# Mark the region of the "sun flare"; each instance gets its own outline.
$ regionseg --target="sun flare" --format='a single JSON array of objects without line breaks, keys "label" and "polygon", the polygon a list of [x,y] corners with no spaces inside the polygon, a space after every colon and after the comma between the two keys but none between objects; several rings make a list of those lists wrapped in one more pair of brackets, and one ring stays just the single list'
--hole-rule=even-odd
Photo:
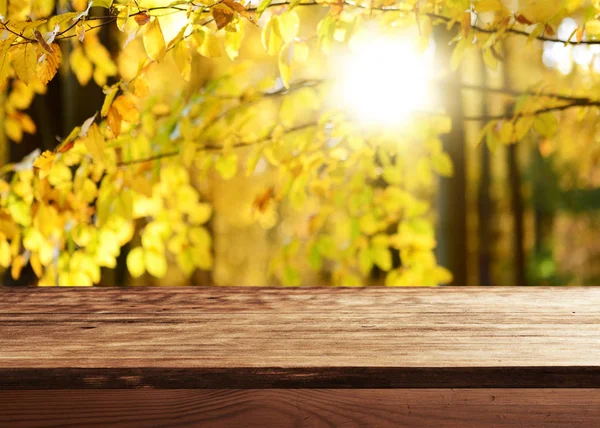
[{"label": "sun flare", "polygon": [[409,38],[365,37],[351,45],[350,53],[341,61],[342,67],[338,98],[343,104],[343,108],[347,110],[359,121],[371,124],[392,125],[402,124],[416,111],[428,109],[434,102],[431,87],[434,48],[432,43],[425,52],[420,52],[419,47]]}]

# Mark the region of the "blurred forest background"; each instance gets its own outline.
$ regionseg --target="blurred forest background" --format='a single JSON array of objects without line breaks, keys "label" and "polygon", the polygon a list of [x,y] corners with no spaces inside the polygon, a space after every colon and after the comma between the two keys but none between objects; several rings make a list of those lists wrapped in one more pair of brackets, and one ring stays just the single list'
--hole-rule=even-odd
[{"label": "blurred forest background", "polygon": [[[430,201],[435,217],[438,262],[453,273],[452,285],[590,285],[600,283],[600,148],[595,141],[599,120],[578,121],[577,111],[562,112],[556,137],[547,138],[532,132],[516,145],[479,141],[486,118],[507,113],[517,98],[510,92],[536,85],[592,90],[600,74],[600,51],[590,46],[565,46],[561,43],[530,41],[508,36],[495,56],[483,55],[480,50],[467,50],[459,67],[446,84],[435,88],[453,121],[452,131],[441,138],[454,164],[452,177],[431,177]],[[114,270],[103,268],[101,285],[246,285],[251,286],[280,285],[281,281],[269,275],[269,264],[285,243],[286,230],[302,227],[297,214],[261,209],[269,198],[268,189],[277,182],[277,175],[268,172],[247,176],[242,169],[228,181],[213,171],[193,182],[203,199],[213,204],[213,214],[207,225],[213,241],[212,268],[197,270],[188,278],[173,264],[164,278],[157,279],[147,274],[132,279],[125,266],[130,244],[124,245]],[[35,134],[8,127],[4,115],[0,145],[3,164],[19,161],[37,148],[51,150],[59,144],[55,136],[64,136],[97,112],[104,100],[102,86],[115,80],[113,76],[133,77],[145,53],[141,40],[135,39],[124,48],[123,34],[113,25],[97,30],[97,39],[106,49],[96,64],[81,58],[63,62],[56,78],[49,83],[45,91],[22,87],[1,95],[3,107],[34,97],[26,111],[37,127]],[[154,111],[166,110],[179,94],[197,92],[216,77],[236,73],[272,73],[277,66],[260,44],[260,28],[249,27],[238,59],[193,57],[189,82],[182,78],[173,58],[168,57],[146,75],[155,101]],[[448,62],[453,51],[447,45],[454,32],[436,31],[434,35],[436,60]],[[166,41],[176,36],[182,24],[180,13],[161,17]],[[296,9],[303,25],[315,26],[325,12],[309,7]],[[331,285],[331,273],[316,271],[303,277],[303,285]],[[567,39],[578,25],[569,17],[558,26],[558,38]],[[364,285],[383,285],[385,276],[375,266]],[[27,283],[35,278],[27,266],[20,281],[4,276],[5,284]],[[62,41],[63,58],[75,54],[72,42]],[[76,1],[67,7],[86,7]],[[84,43],[95,43],[91,36]],[[104,12],[92,8],[91,14]],[[307,71],[306,82],[313,77]]]}]

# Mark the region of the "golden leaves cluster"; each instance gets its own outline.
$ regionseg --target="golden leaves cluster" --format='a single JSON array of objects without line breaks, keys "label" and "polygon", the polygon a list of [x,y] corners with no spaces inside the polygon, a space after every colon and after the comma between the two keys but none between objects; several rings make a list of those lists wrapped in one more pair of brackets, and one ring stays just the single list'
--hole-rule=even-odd
[{"label": "golden leaves cluster", "polygon": [[[498,47],[506,35],[517,29],[532,38],[552,36],[559,21],[581,5],[577,0],[566,0],[560,9],[539,0],[521,1],[516,10],[509,10],[501,0],[455,1],[293,2],[279,3],[263,0],[256,8],[233,0],[213,2],[174,2],[161,8],[146,7],[135,1],[73,0],[73,11],[52,16],[54,0],[10,2],[11,10],[0,10],[3,19],[0,42],[0,86],[8,82],[4,131],[14,142],[35,131],[35,124],[24,112],[65,61],[82,86],[94,80],[107,96],[97,115],[72,131],[56,150],[36,153],[10,168],[11,179],[0,180],[0,264],[17,276],[24,263],[30,263],[43,284],[90,285],[99,281],[101,267],[113,268],[124,244],[132,242],[126,264],[133,278],[147,273],[162,278],[173,264],[189,276],[194,270],[212,268],[212,239],[206,225],[212,215],[212,207],[201,198],[190,171],[206,175],[211,169],[224,179],[235,178],[243,161],[250,176],[259,164],[278,171],[279,185],[259,190],[247,208],[264,228],[274,227],[280,214],[289,213],[299,230],[272,260],[270,271],[285,285],[301,284],[303,267],[297,262],[300,254],[314,270],[328,270],[335,284],[358,285],[376,268],[386,273],[386,285],[438,284],[450,281],[450,274],[435,263],[435,240],[427,197],[435,175],[450,176],[453,167],[437,136],[449,130],[447,120],[425,121],[407,133],[415,153],[404,152],[383,135],[364,135],[346,118],[325,112],[321,96],[312,90],[287,94],[284,102],[273,102],[272,91],[265,102],[254,102],[251,87],[260,85],[246,77],[241,68],[234,72],[241,82],[224,89],[211,82],[225,96],[222,101],[217,90],[153,112],[145,103],[151,90],[143,75],[149,66],[171,56],[183,78],[190,80],[193,56],[237,58],[248,28],[259,23],[262,48],[276,62],[283,87],[293,88],[295,69],[320,53],[329,54],[337,44],[347,44],[365,21],[374,20],[387,28],[417,25],[423,40],[428,40],[434,24],[457,25],[453,62],[457,67],[467,49],[474,45],[483,51],[486,63],[494,68],[501,59]],[[121,43],[140,39],[147,57],[135,79],[107,85],[108,79],[120,75],[114,59],[98,37],[96,27],[113,24],[123,33]],[[512,143],[532,130],[547,138],[556,132],[556,119],[551,113],[532,118],[494,121],[484,129],[488,145]],[[595,17],[599,6],[593,1],[569,41],[583,42],[600,36],[600,22]],[[171,9],[185,14],[187,20],[175,37],[167,41],[162,12]],[[329,9],[310,32],[301,23],[302,7],[315,4]],[[62,57],[59,40],[72,44],[67,61]],[[105,9],[106,16],[93,18],[89,16],[92,5]],[[523,103],[519,112],[528,113],[543,105]],[[254,145],[249,156],[236,149]]]}]

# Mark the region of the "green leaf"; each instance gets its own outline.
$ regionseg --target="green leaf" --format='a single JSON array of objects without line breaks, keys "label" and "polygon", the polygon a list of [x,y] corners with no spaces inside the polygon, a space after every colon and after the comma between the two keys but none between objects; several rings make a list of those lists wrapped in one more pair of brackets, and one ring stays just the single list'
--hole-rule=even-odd
[{"label": "green leaf", "polygon": [[298,270],[291,266],[286,266],[284,272],[283,278],[282,278],[284,286],[291,286],[295,287],[301,285],[301,278]]},{"label": "green leaf", "polygon": [[338,250],[334,240],[331,236],[325,235],[319,238],[316,245],[320,254],[325,257],[332,259],[336,257]]},{"label": "green leaf", "polygon": [[317,271],[321,269],[322,265],[322,258],[317,245],[315,244],[314,244],[310,247],[308,259],[309,265],[313,270]]}]

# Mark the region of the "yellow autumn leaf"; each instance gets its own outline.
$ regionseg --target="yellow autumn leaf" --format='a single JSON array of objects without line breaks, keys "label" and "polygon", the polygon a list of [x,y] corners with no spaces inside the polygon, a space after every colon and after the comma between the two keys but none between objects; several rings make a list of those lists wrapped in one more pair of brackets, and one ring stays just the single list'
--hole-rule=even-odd
[{"label": "yellow autumn leaf", "polygon": [[30,116],[24,113],[18,113],[16,116],[20,123],[21,127],[23,131],[29,134],[33,134],[36,132],[36,128],[37,128],[35,123],[31,118]]},{"label": "yellow autumn leaf", "polygon": [[243,40],[243,33],[241,29],[237,29],[239,30],[234,32],[232,31],[226,32],[225,39],[225,49],[228,56],[233,62],[238,56],[242,40]]},{"label": "yellow autumn leaf", "polygon": [[118,85],[114,85],[110,87],[105,87],[103,91],[106,95],[105,99],[103,103],[101,111],[101,115],[102,117],[106,117],[108,113],[108,111],[112,104],[118,92]]},{"label": "yellow autumn leaf", "polygon": [[119,12],[117,16],[117,26],[118,28],[122,33],[125,29],[126,25],[129,18],[129,6],[123,6],[121,10]]},{"label": "yellow autumn leaf", "polygon": [[127,122],[134,124],[139,122],[140,115],[135,103],[131,97],[124,95],[120,95],[113,101],[112,107],[116,109],[119,114],[121,118]]},{"label": "yellow autumn leaf", "polygon": [[186,276],[190,276],[196,267],[194,262],[193,255],[192,251],[189,249],[185,249],[177,254],[177,263],[179,267]]},{"label": "yellow autumn leaf", "polygon": [[557,9],[556,7],[549,7],[549,4],[547,0],[519,0],[519,10],[520,14],[524,16],[531,22],[546,22],[556,13]]},{"label": "yellow autumn leaf", "polygon": [[42,179],[46,177],[52,165],[56,155],[48,150],[44,152],[34,161],[33,166],[39,173],[40,179]]},{"label": "yellow autumn leaf", "polygon": [[8,34],[4,40],[0,40],[0,84],[3,84],[9,74],[10,70],[10,58],[9,51],[13,43],[17,36],[16,35]]},{"label": "yellow autumn leaf", "polygon": [[205,203],[200,203],[195,205],[192,210],[188,214],[188,218],[191,224],[197,225],[202,224],[208,221],[212,215],[212,205]]},{"label": "yellow autumn leaf", "polygon": [[198,52],[202,55],[208,58],[216,58],[222,56],[221,48],[221,44],[219,40],[215,34],[208,30],[202,29],[204,30],[197,34],[201,34],[203,35],[196,38],[197,41],[201,40],[201,44],[199,44]]},{"label": "yellow autumn leaf", "polygon": [[600,35],[600,20],[596,19],[592,19],[594,20],[587,21],[585,25],[585,31],[586,31],[588,35],[595,36]]},{"label": "yellow autumn leaf", "polygon": [[29,261],[32,268],[37,277],[40,278],[42,277],[44,273],[44,269],[42,264],[38,253],[33,253],[30,258]]},{"label": "yellow autumn leaf", "polygon": [[263,46],[269,55],[274,55],[278,53],[283,43],[283,39],[281,35],[280,28],[280,20],[276,17],[272,17],[266,24],[263,29],[261,34],[261,38]]},{"label": "yellow autumn leaf", "polygon": [[392,267],[392,260],[391,253],[388,248],[375,246],[371,248],[370,253],[374,264],[378,267],[385,272],[389,271]]},{"label": "yellow autumn leaf", "polygon": [[175,62],[184,80],[189,81],[191,74],[191,59],[192,61],[191,53],[185,41],[181,41],[176,44],[173,50],[173,54]]},{"label": "yellow autumn leaf", "polygon": [[200,249],[208,250],[210,248],[212,240],[209,233],[205,227],[194,227],[189,230],[189,234],[190,240],[194,245]]},{"label": "yellow autumn leaf", "polygon": [[545,137],[550,137],[556,134],[558,130],[558,122],[556,116],[551,112],[546,113],[542,114],[536,116],[533,122],[533,127],[536,132]]},{"label": "yellow autumn leaf", "polygon": [[83,42],[85,39],[85,27],[83,21],[81,21],[76,27],[76,31],[77,37],[80,42]]},{"label": "yellow autumn leaf", "polygon": [[128,253],[126,262],[128,270],[133,278],[137,278],[144,274],[145,270],[144,251],[142,247],[136,247]]},{"label": "yellow autumn leaf", "polygon": [[95,66],[94,79],[100,86],[104,85],[98,82],[100,75],[103,80],[108,76],[113,76],[117,74],[117,67],[115,63],[112,59],[111,55],[107,48],[101,43],[96,33],[90,33],[85,39],[83,45],[87,57]]},{"label": "yellow autumn leaf", "polygon": [[12,64],[17,77],[26,84],[28,84],[36,77],[37,57],[36,44],[27,43],[18,45],[13,51]]},{"label": "yellow autumn leaf", "polygon": [[499,137],[501,142],[505,144],[508,144],[514,141],[514,123],[511,121],[503,121],[499,131]]},{"label": "yellow autumn leaf", "polygon": [[371,270],[373,266],[373,260],[369,248],[364,248],[359,251],[358,256],[358,262],[360,271],[363,275],[367,275]]},{"label": "yellow autumn leaf", "polygon": [[148,57],[157,62],[162,60],[166,52],[166,44],[159,20],[156,18],[145,26],[145,30],[143,36],[143,43]]},{"label": "yellow autumn leaf", "polygon": [[278,29],[282,38],[284,43],[288,43],[294,40],[298,34],[300,22],[299,18],[296,12],[292,11],[283,14],[278,17],[279,25]]},{"label": "yellow autumn leaf", "polygon": [[149,84],[145,79],[141,78],[135,78],[130,84],[130,90],[132,91],[133,95],[139,98],[143,98],[149,95],[150,91]]},{"label": "yellow autumn leaf", "polygon": [[56,163],[51,166],[48,172],[48,179],[49,183],[55,187],[59,187],[63,185],[70,185],[72,178],[72,173],[69,167],[61,163]]},{"label": "yellow autumn leaf", "polygon": [[22,141],[23,131],[19,121],[14,117],[6,117],[4,125],[4,130],[8,138],[14,142],[19,143]]},{"label": "yellow autumn leaf", "polygon": [[504,7],[501,0],[479,0],[475,5],[475,9],[479,12],[489,12],[502,10]]},{"label": "yellow autumn leaf", "polygon": [[435,281],[439,284],[446,284],[452,282],[453,278],[453,276],[451,272],[447,269],[441,266],[437,266],[436,268],[435,266],[433,273]]},{"label": "yellow autumn leaf", "polygon": [[88,151],[92,157],[95,161],[99,161],[103,160],[104,156],[105,146],[105,140],[97,124],[93,123],[90,127],[87,133],[87,136],[83,139],[83,143],[84,143]]},{"label": "yellow autumn leaf", "polygon": [[109,109],[107,117],[107,125],[115,137],[119,136],[121,132],[122,118],[115,107],[111,106]]},{"label": "yellow autumn leaf", "polygon": [[3,238],[0,242],[0,266],[6,268],[10,265],[11,259],[11,253],[10,246],[7,240]]},{"label": "yellow autumn leaf", "polygon": [[25,264],[25,259],[23,255],[19,254],[13,260],[11,268],[11,277],[16,280],[20,277],[20,275],[21,271]]},{"label": "yellow autumn leaf", "polygon": [[372,212],[368,212],[362,216],[359,220],[359,227],[362,232],[367,235],[371,235],[376,233],[379,229],[378,221]]},{"label": "yellow autumn leaf", "polygon": [[213,265],[213,259],[212,255],[210,251],[206,249],[195,249],[191,253],[194,263],[197,267],[203,270],[210,270]]},{"label": "yellow autumn leaf", "polygon": [[278,65],[281,78],[283,83],[286,88],[289,88],[290,83],[292,75],[292,70],[291,66],[293,58],[294,50],[294,42],[290,43],[286,43],[281,49],[278,56]]},{"label": "yellow autumn leaf", "polygon": [[92,5],[95,7],[102,7],[108,9],[112,6],[113,0],[93,0]]},{"label": "yellow autumn leaf", "polygon": [[167,271],[167,264],[166,259],[164,253],[157,252],[153,250],[145,250],[144,253],[144,261],[146,270],[153,276],[158,278],[162,278],[166,275]]},{"label": "yellow autumn leaf", "polygon": [[227,180],[234,177],[237,171],[238,161],[238,157],[236,153],[232,153],[220,156],[215,162],[215,168],[219,173],[223,179]]},{"label": "yellow autumn leaf", "polygon": [[37,64],[37,75],[40,80],[44,85],[48,83],[55,76],[61,61],[61,51],[59,45],[54,42],[51,46],[53,53],[45,52],[43,60]]},{"label": "yellow autumn leaf", "polygon": [[90,80],[92,78],[93,70],[92,62],[87,58],[82,48],[78,46],[74,49],[69,58],[69,62],[70,66],[78,81],[80,85],[85,86]]},{"label": "yellow autumn leaf", "polygon": [[453,166],[452,161],[450,157],[447,153],[443,152],[435,153],[431,156],[432,165],[433,169],[439,174],[443,176],[453,176]]}]

